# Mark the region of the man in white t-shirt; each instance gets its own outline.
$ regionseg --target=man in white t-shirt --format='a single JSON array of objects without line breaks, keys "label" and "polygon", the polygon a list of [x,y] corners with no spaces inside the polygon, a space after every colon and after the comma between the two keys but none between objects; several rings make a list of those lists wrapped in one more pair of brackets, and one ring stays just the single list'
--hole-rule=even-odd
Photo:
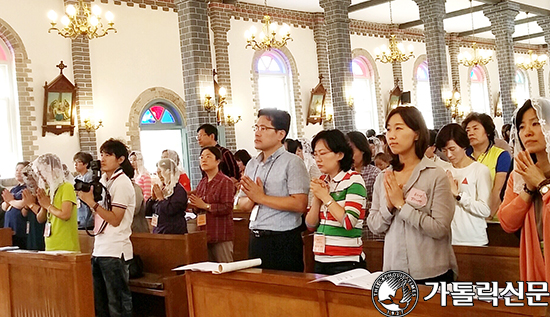
[{"label": "man in white t-shirt", "polygon": [[96,316],[101,317],[117,316],[126,317],[132,317],[132,301],[131,294],[128,284],[129,276],[128,265],[133,256],[133,251],[130,239],[131,231],[131,226],[135,208],[135,191],[130,178],[133,177],[134,171],[128,159],[128,151],[126,147],[121,141],[111,139],[102,144],[100,149],[101,157],[101,167],[103,174],[101,182],[107,189],[110,199],[106,199],[107,194],[104,190],[101,204],[94,201],[92,190],[88,192],[78,192],[80,199],[90,207],[95,215],[95,228],[96,234],[92,256],[92,270],[94,286],[94,299]]}]

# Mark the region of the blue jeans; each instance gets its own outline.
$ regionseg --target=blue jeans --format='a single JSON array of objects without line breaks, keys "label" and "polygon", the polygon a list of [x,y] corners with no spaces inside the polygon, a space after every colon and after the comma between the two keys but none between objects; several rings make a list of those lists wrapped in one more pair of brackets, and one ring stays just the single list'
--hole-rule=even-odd
[{"label": "blue jeans", "polygon": [[119,258],[109,257],[92,257],[92,268],[94,292],[95,312],[97,317],[132,317],[132,303],[131,292],[128,285],[129,275],[128,266],[128,262],[124,261],[123,257]]}]

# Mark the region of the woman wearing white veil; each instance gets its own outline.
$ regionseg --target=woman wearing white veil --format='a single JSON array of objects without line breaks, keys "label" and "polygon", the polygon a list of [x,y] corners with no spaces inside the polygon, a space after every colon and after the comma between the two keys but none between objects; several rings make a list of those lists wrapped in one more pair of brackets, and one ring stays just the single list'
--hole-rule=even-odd
[{"label": "woman wearing white veil", "polygon": [[162,154],[161,158],[168,158],[175,162],[177,165],[178,169],[180,173],[179,180],[179,182],[187,192],[191,191],[191,186],[189,178],[185,170],[182,165],[182,163],[177,152],[176,151],[167,149],[162,152]]},{"label": "woman wearing white veil", "polygon": [[550,210],[550,165],[549,161],[550,145],[550,100],[546,99],[526,100],[522,107],[517,110],[513,118],[511,138],[514,143],[514,170],[508,182],[504,199],[498,211],[501,226],[507,232],[511,233],[521,229],[520,252],[520,280],[525,281],[550,281],[550,261],[545,260],[550,254],[544,246],[545,242],[550,240],[550,228],[546,218]]},{"label": "woman wearing white veil", "polygon": [[162,183],[162,187],[157,184],[153,185],[153,192],[151,198],[147,203],[146,214],[152,214],[153,218],[151,223],[153,227],[153,233],[166,234],[183,234],[187,233],[187,225],[185,217],[188,199],[186,192],[179,182],[180,172],[175,162],[170,159],[161,159],[157,164],[157,173]]},{"label": "woman wearing white veil", "polygon": [[146,201],[151,197],[151,193],[152,187],[151,178],[150,174],[145,167],[142,153],[139,151],[132,151],[129,156],[129,160],[133,167],[135,171],[134,180],[137,185],[142,189],[144,201]]},{"label": "woman wearing white veil", "polygon": [[60,159],[57,155],[48,153],[40,156],[32,163],[33,172],[37,175],[38,187],[35,198],[27,188],[23,193],[23,200],[25,204],[36,216],[39,223],[46,223],[44,232],[45,240],[45,247],[46,251],[59,251],[59,250],[80,252],[80,247],[78,235],[78,230],[76,200],[76,194],[73,188],[72,182],[64,169]]}]

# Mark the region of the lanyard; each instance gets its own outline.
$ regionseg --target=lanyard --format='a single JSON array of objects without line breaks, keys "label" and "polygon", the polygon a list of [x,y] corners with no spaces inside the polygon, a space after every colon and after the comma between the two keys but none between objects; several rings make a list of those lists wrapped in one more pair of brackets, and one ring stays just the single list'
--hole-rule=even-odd
[{"label": "lanyard", "polygon": [[[263,181],[263,185],[264,193],[266,189],[265,188],[270,172],[272,168],[276,161],[282,154],[281,154],[275,158],[271,164],[267,172],[264,180]],[[256,180],[256,176],[258,169],[260,165],[258,165],[255,170],[253,179],[254,183]]]}]

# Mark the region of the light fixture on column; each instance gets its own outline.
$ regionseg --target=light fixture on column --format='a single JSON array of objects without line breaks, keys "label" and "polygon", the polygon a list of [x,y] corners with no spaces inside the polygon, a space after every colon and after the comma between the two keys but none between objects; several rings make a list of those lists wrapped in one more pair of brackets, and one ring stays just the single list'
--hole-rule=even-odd
[{"label": "light fixture on column", "polygon": [[66,14],[61,18],[61,22],[64,26],[63,28],[59,29],[56,22],[58,15],[54,10],[49,11],[48,17],[51,21],[51,26],[48,32],[55,31],[60,35],[66,38],[77,39],[80,35],[91,39],[98,38],[107,35],[109,31],[113,31],[117,34],[113,20],[114,16],[109,10],[105,15],[105,17],[108,22],[108,27],[104,27],[101,21],[101,10],[99,6],[95,5],[91,8],[81,0],[79,0],[77,4],[73,5],[71,4],[66,7]]},{"label": "light fixture on column", "polygon": [[233,107],[228,107],[224,109],[224,124],[227,126],[232,126],[241,121],[242,120],[241,115],[238,114],[238,109],[237,109]]},{"label": "light fixture on column", "polygon": [[461,103],[461,96],[459,91],[457,87],[457,82],[454,82],[453,89],[452,91],[446,91],[444,94],[444,103],[447,109],[451,110],[451,115],[452,119],[457,120],[463,118],[466,112],[460,107]]},{"label": "light fixture on column", "polygon": [[[253,26],[245,32],[245,37],[247,41],[245,48],[251,47],[253,49],[259,51],[264,50],[279,49],[285,46],[289,40],[292,40],[290,33],[290,28],[285,22],[279,31],[281,37],[281,41],[276,39],[277,33],[277,27],[278,27],[276,22],[271,22],[271,17],[266,13],[263,18],[262,23],[262,30],[259,35],[258,39],[256,39],[256,28]],[[264,0],[264,4],[267,12],[267,0]]]},{"label": "light fixture on column", "polygon": [[208,93],[206,94],[205,95],[205,99],[203,104],[204,110],[210,113],[211,112],[217,109],[217,106],[215,102],[213,101],[212,100],[212,96]]},{"label": "light fixture on column", "polygon": [[[398,43],[395,35],[391,33],[389,42],[389,46],[383,45],[379,48],[375,48],[375,60],[384,63],[399,63],[404,62],[414,57],[413,50],[413,46],[409,45],[408,49],[406,52],[403,43]],[[391,4],[391,0],[389,1],[390,17],[390,24],[393,25],[392,10]]]},{"label": "light fixture on column", "polygon": [[[519,68],[526,70],[537,70],[542,68],[546,63],[548,56],[545,54],[540,55],[534,54],[531,48],[528,52],[528,57],[526,58],[520,57],[517,59],[516,66]],[[529,23],[527,23],[528,36],[529,40],[528,44],[530,45],[530,34]],[[526,17],[529,15],[526,13]]]},{"label": "light fixture on column", "polygon": [[[478,50],[477,45],[474,41],[472,44],[473,53],[471,54],[467,52],[458,54],[458,63],[468,67],[474,67],[478,65],[485,65],[492,61],[492,52],[487,50],[481,50],[483,49]],[[472,29],[472,38],[474,34],[474,24],[473,13],[472,0],[470,0],[470,10]]]},{"label": "light fixture on column", "polygon": [[92,119],[93,113],[91,110],[81,110],[82,121],[84,128],[87,132],[93,132],[97,130],[101,127],[103,127],[102,119],[102,115],[98,113],[95,114],[96,120]]}]

